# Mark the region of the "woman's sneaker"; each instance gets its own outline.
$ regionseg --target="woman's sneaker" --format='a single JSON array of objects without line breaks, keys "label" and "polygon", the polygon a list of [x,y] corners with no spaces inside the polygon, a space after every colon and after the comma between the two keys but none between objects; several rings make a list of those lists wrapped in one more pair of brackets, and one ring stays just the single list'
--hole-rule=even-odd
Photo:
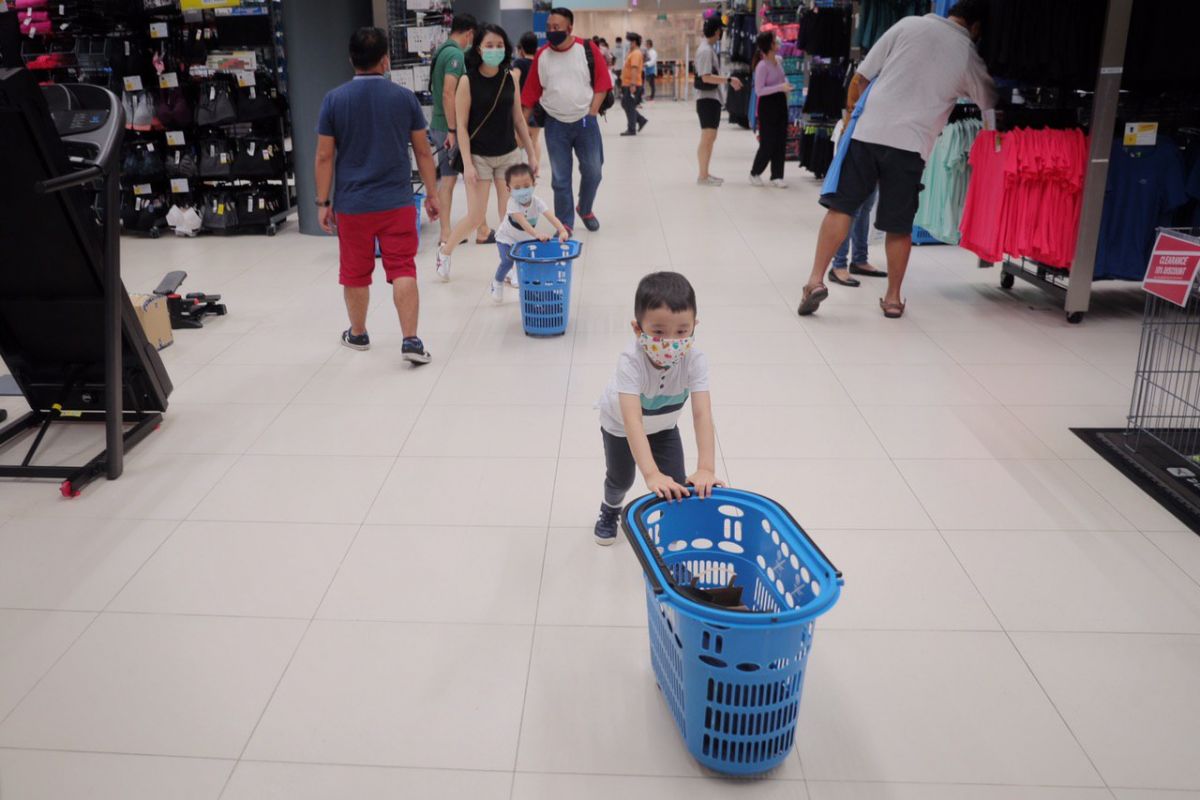
[{"label": "woman's sneaker", "polygon": [[451,256],[444,254],[440,246],[439,246],[436,252],[436,272],[439,278],[443,282],[447,282],[450,280],[451,260]]},{"label": "woman's sneaker", "polygon": [[403,340],[402,349],[402,357],[407,361],[415,365],[421,365],[429,363],[432,357],[430,353],[426,350],[422,341],[419,337],[408,337]]},{"label": "woman's sneaker", "polygon": [[503,300],[504,286],[503,282],[493,280],[490,285],[490,297],[494,304],[502,304]]},{"label": "woman's sneaker", "polygon": [[772,179],[770,182],[770,186],[774,188],[781,189],[786,189],[788,185],[783,179]]},{"label": "woman's sneaker", "polygon": [[617,532],[620,509],[602,503],[597,521],[594,530],[594,537],[597,544],[603,546],[609,546],[615,543],[617,536]]},{"label": "woman's sneaker", "polygon": [[752,186],[761,187],[766,186],[761,176],[751,174],[749,177],[749,182]]},{"label": "woman's sneaker", "polygon": [[342,344],[351,349],[359,351],[367,351],[370,347],[369,335],[365,332],[359,335],[353,335],[350,328],[342,333],[341,338]]}]

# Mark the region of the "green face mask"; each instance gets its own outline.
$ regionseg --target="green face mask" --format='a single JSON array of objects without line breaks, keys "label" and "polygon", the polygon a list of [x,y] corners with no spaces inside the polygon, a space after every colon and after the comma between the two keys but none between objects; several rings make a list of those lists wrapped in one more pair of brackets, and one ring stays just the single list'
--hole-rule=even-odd
[{"label": "green face mask", "polygon": [[504,48],[481,49],[481,56],[483,63],[491,67],[498,67],[504,61],[506,52]]}]

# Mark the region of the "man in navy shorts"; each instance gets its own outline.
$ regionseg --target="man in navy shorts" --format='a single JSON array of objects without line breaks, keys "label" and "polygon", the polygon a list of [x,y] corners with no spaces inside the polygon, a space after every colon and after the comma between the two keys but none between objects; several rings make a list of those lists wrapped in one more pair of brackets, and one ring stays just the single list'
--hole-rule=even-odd
[{"label": "man in navy shorts", "polygon": [[[326,95],[320,112],[316,161],[316,200],[322,229],[339,235],[340,277],[351,326],[341,334],[342,344],[354,350],[368,350],[370,345],[366,322],[377,241],[387,279],[391,286],[404,338],[402,350],[403,359],[418,366],[432,360],[417,332],[419,309],[415,256],[418,248],[417,211],[414,202],[408,146],[411,142],[424,185],[436,187],[436,174],[422,110],[413,91],[389,81],[388,41],[383,29],[361,28],[350,39],[350,58],[355,70],[354,78]],[[438,198],[431,192],[425,201],[426,212],[433,222],[439,218]]]}]

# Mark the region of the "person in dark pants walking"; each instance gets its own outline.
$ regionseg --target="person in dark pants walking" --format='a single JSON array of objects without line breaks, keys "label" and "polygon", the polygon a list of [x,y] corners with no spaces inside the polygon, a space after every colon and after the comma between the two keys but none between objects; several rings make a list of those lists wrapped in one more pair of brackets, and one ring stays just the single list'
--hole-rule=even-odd
[{"label": "person in dark pants walking", "polygon": [[641,94],[644,78],[644,59],[641,47],[641,36],[635,33],[629,33],[627,39],[629,44],[628,51],[621,73],[622,104],[627,120],[627,129],[619,135],[624,136],[634,136],[644,128],[648,121],[637,109],[641,101]]},{"label": "person in dark pants walking", "polygon": [[788,126],[788,99],[793,87],[788,81],[777,57],[778,41],[773,32],[762,32],[757,38],[754,59],[754,86],[758,97],[757,114],[759,133],[759,147],[753,163],[750,175],[750,183],[756,186],[764,186],[762,175],[769,165],[771,169],[770,185],[776,188],[787,188],[783,180]]}]

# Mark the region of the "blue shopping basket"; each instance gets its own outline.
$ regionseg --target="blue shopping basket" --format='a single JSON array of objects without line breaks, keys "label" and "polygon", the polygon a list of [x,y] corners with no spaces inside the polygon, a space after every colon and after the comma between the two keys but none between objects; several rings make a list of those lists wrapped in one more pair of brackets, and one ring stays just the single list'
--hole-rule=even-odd
[{"label": "blue shopping basket", "polygon": [[512,247],[511,256],[516,265],[520,290],[521,313],[525,334],[532,336],[555,336],[564,334],[568,325],[572,268],[571,262],[580,255],[582,244],[572,239],[564,242],[554,239],[547,242],[529,241]]},{"label": "blue shopping basket", "polygon": [[[764,773],[782,763],[793,748],[802,688],[814,631],[814,620],[832,608],[839,598],[843,576],[782,506],[765,497],[740,490],[717,488],[710,499],[689,498],[671,503],[649,494],[630,503],[623,512],[623,528],[644,569],[647,590],[651,659],[658,683],[691,754],[705,767],[734,776]],[[683,593],[680,587],[711,590],[732,584],[743,588],[742,602],[749,611],[732,610]]]}]

